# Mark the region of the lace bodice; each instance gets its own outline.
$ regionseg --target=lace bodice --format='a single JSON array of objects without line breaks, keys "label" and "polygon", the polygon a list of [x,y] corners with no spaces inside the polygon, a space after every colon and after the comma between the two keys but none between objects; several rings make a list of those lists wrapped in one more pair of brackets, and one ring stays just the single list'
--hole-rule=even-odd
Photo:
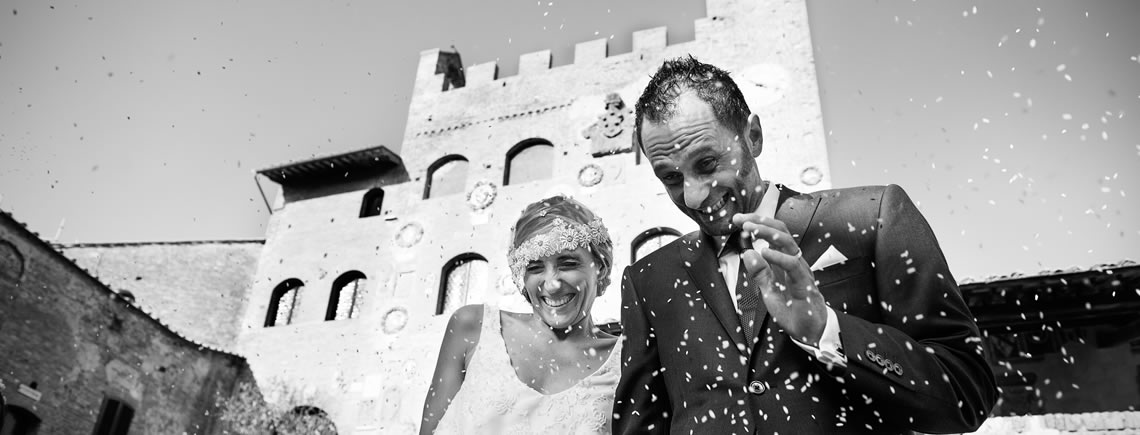
[{"label": "lace bodice", "polygon": [[554,394],[542,394],[519,380],[511,364],[502,334],[500,312],[497,308],[485,304],[480,338],[468,367],[464,381],[438,424],[435,434],[610,434],[612,410],[616,386],[620,375],[619,365],[621,340],[616,343],[608,358],[598,370],[568,389]]}]

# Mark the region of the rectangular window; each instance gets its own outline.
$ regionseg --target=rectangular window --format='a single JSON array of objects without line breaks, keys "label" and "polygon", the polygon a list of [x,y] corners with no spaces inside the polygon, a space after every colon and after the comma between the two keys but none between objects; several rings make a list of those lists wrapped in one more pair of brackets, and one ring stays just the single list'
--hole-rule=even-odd
[{"label": "rectangular window", "polygon": [[105,398],[93,435],[127,435],[134,412],[132,408],[123,402],[109,398]]}]

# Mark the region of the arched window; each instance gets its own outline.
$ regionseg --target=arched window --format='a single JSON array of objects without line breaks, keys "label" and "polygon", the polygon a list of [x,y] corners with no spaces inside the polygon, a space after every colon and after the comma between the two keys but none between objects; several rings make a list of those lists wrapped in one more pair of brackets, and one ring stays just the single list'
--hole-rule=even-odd
[{"label": "arched window", "polygon": [[477,254],[468,253],[457,256],[443,266],[439,298],[437,303],[436,314],[448,314],[463,305],[482,302],[489,283],[489,267],[485,258]]},{"label": "arched window", "polygon": [[666,227],[657,227],[644,231],[635,238],[631,246],[631,263],[635,262],[656,250],[666,245],[681,236],[681,233],[674,229]]},{"label": "arched window", "polygon": [[511,148],[507,153],[506,160],[503,185],[518,184],[550,178],[553,170],[554,162],[554,147],[548,140],[534,138],[522,141]]},{"label": "arched window", "polygon": [[298,279],[293,278],[285,281],[280,284],[273,290],[267,314],[265,325],[267,327],[286,325],[290,324],[293,318],[296,301],[299,292],[304,286],[303,282]]},{"label": "arched window", "polygon": [[22,407],[11,405],[6,405],[3,410],[3,414],[0,418],[0,433],[7,435],[31,435],[37,433],[42,420],[37,417],[34,413]]},{"label": "arched window", "polygon": [[425,199],[463,192],[466,184],[468,161],[465,157],[458,155],[449,155],[438,160],[428,168],[424,194]]},{"label": "arched window", "polygon": [[360,213],[360,218],[380,215],[382,211],[382,206],[384,198],[384,191],[380,188],[374,188],[367,191],[363,197]]},{"label": "arched window", "polygon": [[326,412],[314,406],[297,406],[282,416],[273,432],[274,435],[297,434],[330,435],[336,435],[337,431],[335,425],[328,416]]},{"label": "arched window", "polygon": [[101,411],[95,426],[94,435],[127,435],[133,418],[134,412],[133,408],[121,401],[105,397]]},{"label": "arched window", "polygon": [[358,303],[366,277],[364,274],[358,271],[349,271],[335,280],[330,294],[329,305],[326,314],[325,320],[342,320],[354,318],[358,315]]}]

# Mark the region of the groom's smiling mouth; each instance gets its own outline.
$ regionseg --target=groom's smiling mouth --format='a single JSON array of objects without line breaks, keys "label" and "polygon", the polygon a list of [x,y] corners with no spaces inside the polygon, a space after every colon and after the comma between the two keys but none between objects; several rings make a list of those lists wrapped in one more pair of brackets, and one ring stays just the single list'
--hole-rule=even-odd
[{"label": "groom's smiling mouth", "polygon": [[572,293],[566,294],[557,297],[551,296],[541,296],[540,298],[544,304],[552,308],[558,308],[566,305],[570,303],[577,295],[576,293]]},{"label": "groom's smiling mouth", "polygon": [[724,213],[724,207],[729,203],[728,193],[726,192],[721,196],[719,200],[712,204],[701,208],[699,212],[707,217],[711,220],[715,220],[716,218],[723,217]]}]

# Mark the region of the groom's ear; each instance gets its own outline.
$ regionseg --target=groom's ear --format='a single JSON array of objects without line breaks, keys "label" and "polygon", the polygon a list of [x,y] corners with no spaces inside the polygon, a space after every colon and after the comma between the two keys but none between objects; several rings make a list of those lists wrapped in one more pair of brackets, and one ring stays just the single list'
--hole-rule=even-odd
[{"label": "groom's ear", "polygon": [[758,115],[754,114],[749,114],[748,122],[745,129],[745,143],[748,148],[750,153],[753,158],[757,158],[761,154],[763,145],[763,138],[762,127]]}]

